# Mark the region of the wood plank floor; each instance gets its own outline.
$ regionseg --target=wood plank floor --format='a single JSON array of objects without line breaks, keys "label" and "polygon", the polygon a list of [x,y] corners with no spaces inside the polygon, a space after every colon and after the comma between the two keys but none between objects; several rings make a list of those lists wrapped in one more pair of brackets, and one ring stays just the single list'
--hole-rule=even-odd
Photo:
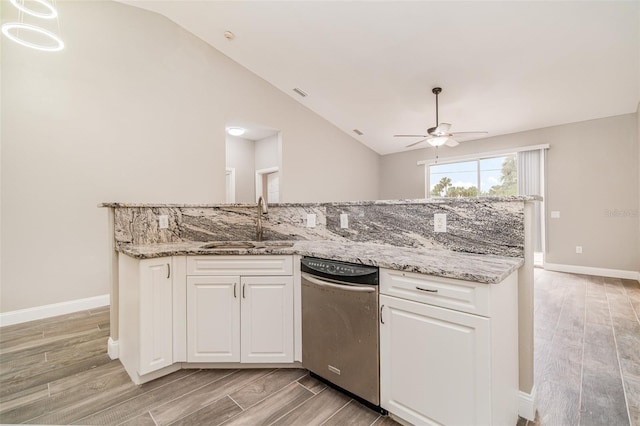
[{"label": "wood plank floor", "polygon": [[118,360],[111,361],[105,352],[109,333],[109,309],[104,308],[0,328],[0,424],[28,423],[35,424],[170,425],[358,425],[392,426],[398,424],[390,418],[382,416],[309,376],[304,369],[196,370],[182,370],[140,386],[134,386]]},{"label": "wood plank floor", "polygon": [[[383,417],[309,376],[305,370],[295,369],[219,370],[182,370],[141,386],[133,385],[118,360],[112,362],[106,354],[106,343],[109,333],[109,310],[104,308],[0,328],[0,423],[146,425],[366,425],[385,426],[398,425],[391,418]],[[535,371],[538,394],[538,417],[534,422],[520,419],[517,426],[562,425],[640,425],[640,284],[635,281],[557,273],[537,269],[535,273]]]},{"label": "wood plank floor", "polygon": [[640,426],[640,283],[634,280],[616,279],[555,272],[535,269],[535,322],[535,380],[538,398],[538,415],[535,422],[528,422],[528,425],[625,425]]}]

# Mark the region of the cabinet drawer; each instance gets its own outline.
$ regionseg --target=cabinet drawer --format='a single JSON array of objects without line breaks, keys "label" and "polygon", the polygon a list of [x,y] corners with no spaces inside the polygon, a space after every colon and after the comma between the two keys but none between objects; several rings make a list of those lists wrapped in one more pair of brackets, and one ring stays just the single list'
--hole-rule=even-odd
[{"label": "cabinet drawer", "polygon": [[211,256],[189,256],[187,259],[187,275],[210,275],[267,276],[271,275],[276,276],[292,275],[293,270],[293,266],[292,256],[262,255],[213,255]]},{"label": "cabinet drawer", "polygon": [[443,307],[474,314],[489,317],[490,313],[489,299],[490,295],[490,284],[482,284],[453,279],[434,277],[428,275],[385,269],[380,269],[380,292],[387,295]]}]

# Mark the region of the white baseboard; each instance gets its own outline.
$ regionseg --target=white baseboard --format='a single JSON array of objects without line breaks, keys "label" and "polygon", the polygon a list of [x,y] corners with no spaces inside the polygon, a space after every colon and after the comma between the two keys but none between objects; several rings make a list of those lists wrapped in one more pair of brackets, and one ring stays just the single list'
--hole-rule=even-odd
[{"label": "white baseboard", "polygon": [[108,352],[107,352],[110,358],[110,359],[114,360],[119,358],[119,345],[118,341],[114,341],[111,336],[110,338],[109,336],[108,343]]},{"label": "white baseboard", "polygon": [[632,271],[622,270],[591,267],[572,265],[560,264],[544,263],[544,269],[552,271],[564,272],[606,277],[630,279],[640,281],[640,272],[636,271]]},{"label": "white baseboard", "polygon": [[0,327],[46,318],[109,305],[110,303],[110,294],[64,302],[41,306],[13,311],[0,313]]},{"label": "white baseboard", "polygon": [[528,420],[535,420],[536,406],[535,402],[536,398],[536,390],[535,386],[531,389],[531,393],[526,393],[519,390],[518,403],[518,412],[519,416],[524,418]]}]

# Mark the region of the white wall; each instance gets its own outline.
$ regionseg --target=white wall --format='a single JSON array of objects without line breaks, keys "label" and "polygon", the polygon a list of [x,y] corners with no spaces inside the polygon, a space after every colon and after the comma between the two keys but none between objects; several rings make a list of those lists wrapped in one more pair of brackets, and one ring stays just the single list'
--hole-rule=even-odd
[{"label": "white wall", "polygon": [[266,138],[255,141],[255,168],[257,170],[275,167],[280,167],[280,160],[279,135],[277,134]]},{"label": "white wall", "polygon": [[253,203],[255,199],[255,142],[247,139],[226,135],[226,167],[235,168],[235,173],[236,203]]},{"label": "white wall", "polygon": [[[640,253],[637,229],[639,219],[637,213],[640,195],[637,113],[618,116],[540,129],[461,143],[457,148],[440,148],[440,158],[465,155],[530,145],[549,144],[547,171],[547,195],[546,199],[548,234],[546,262],[551,263],[633,271],[640,271]],[[383,156],[380,168],[380,194],[382,198],[424,197],[424,166],[417,167],[417,161],[434,158],[435,148],[430,148]],[[560,210],[561,219],[549,219],[548,213],[552,210]],[[576,245],[584,247],[582,256],[575,253]],[[624,212],[621,216],[607,215],[615,211]]]},{"label": "white wall", "polygon": [[[106,210],[96,207],[102,201],[198,203],[223,202],[225,198],[225,123],[235,119],[257,122],[282,130],[283,183],[287,201],[313,201],[377,199],[378,155],[261,79],[162,16],[111,1],[59,2],[60,26],[67,47],[60,53],[45,53],[24,48],[2,37],[1,149],[2,293],[0,311],[4,312],[109,293],[109,259]],[[9,2],[1,2],[3,20],[14,16],[14,8]],[[330,154],[340,148],[341,156]]]}]

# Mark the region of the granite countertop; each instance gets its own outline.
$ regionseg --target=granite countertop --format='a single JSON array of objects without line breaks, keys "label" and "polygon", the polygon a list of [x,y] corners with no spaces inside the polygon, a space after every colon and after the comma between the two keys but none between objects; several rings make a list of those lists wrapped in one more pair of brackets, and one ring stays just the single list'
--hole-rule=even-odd
[{"label": "granite countertop", "polygon": [[201,248],[208,242],[191,242],[161,243],[146,245],[119,245],[118,251],[134,258],[142,259],[166,256],[191,255],[232,255],[255,254],[265,255],[270,254],[311,256],[410,272],[422,273],[441,277],[459,279],[481,283],[499,283],[525,263],[522,258],[464,253],[440,249],[406,248],[376,244],[328,241],[290,241],[291,247],[277,246],[247,249],[229,248],[212,250]]},{"label": "granite countertop", "polygon": [[[303,202],[281,203],[269,203],[269,207],[307,207],[332,206],[384,205],[427,204],[477,203],[542,201],[542,197],[535,195],[515,195],[513,196],[475,197],[436,197],[425,199],[376,200],[364,201],[332,202]],[[178,203],[138,203],[116,202],[106,202],[98,204],[98,207],[123,208],[151,208],[155,207],[178,208],[245,207],[255,207],[256,203],[250,204],[225,204],[221,203],[217,204],[197,203],[192,204]]]}]

